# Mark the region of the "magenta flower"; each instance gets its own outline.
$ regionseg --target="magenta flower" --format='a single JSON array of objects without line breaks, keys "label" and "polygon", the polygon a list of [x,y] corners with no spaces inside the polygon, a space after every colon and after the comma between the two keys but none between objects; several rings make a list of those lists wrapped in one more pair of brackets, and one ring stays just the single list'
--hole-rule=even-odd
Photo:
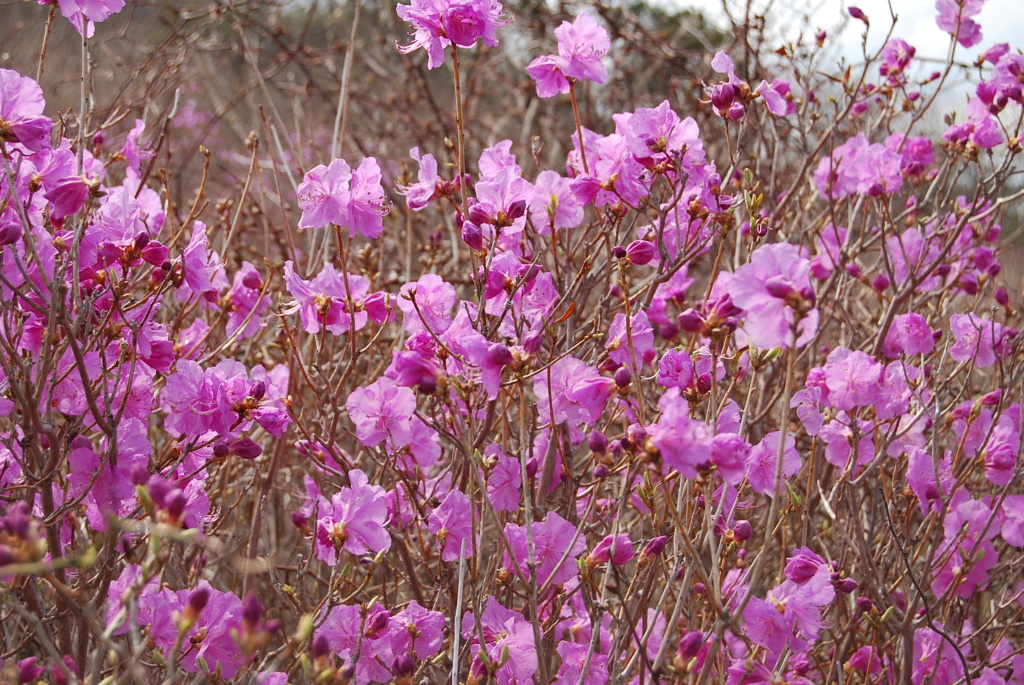
[{"label": "magenta flower", "polygon": [[363,159],[358,168],[353,171],[344,159],[336,159],[328,166],[320,165],[308,172],[297,189],[299,206],[303,212],[298,225],[299,229],[323,227],[332,224],[350,229],[350,237],[354,236],[357,231],[367,238],[375,239],[384,231],[382,218],[390,211],[381,183],[381,172],[376,160],[370,156]]},{"label": "magenta flower", "polygon": [[967,314],[955,314],[950,317],[950,330],[956,342],[949,350],[950,357],[959,362],[966,362],[973,359],[976,366],[982,368],[992,365],[1004,354],[1006,338],[1002,324],[993,322],[974,313]]},{"label": "magenta flower", "polygon": [[729,281],[727,287],[733,303],[746,311],[744,329],[753,345],[763,348],[790,346],[795,342],[792,327],[796,325],[796,347],[802,346],[811,340],[817,328],[818,312],[813,308],[814,292],[810,282],[810,264],[799,247],[788,243],[764,244],[751,254],[749,263],[740,267]]},{"label": "magenta flower", "polygon": [[473,47],[479,38],[492,47],[498,45],[495,28],[509,24],[512,18],[502,15],[502,4],[496,0],[412,0],[409,5],[398,5],[396,9],[399,17],[413,26],[414,30],[412,43],[398,46],[399,53],[406,54],[423,47],[428,52],[428,68],[433,69],[444,63],[444,49],[453,44],[463,48]]},{"label": "magenta flower", "polygon": [[346,400],[346,408],[356,428],[356,434],[362,444],[368,447],[374,447],[385,441],[388,449],[396,449],[409,444],[412,439],[412,431],[411,420],[416,408],[415,394],[408,388],[398,386],[395,381],[384,376],[368,386],[356,388]]},{"label": "magenta flower", "polygon": [[261,316],[270,306],[270,298],[267,294],[260,295],[264,285],[262,277],[257,269],[249,261],[244,261],[234,276],[231,288],[227,292],[229,314],[225,332],[230,336],[237,334],[239,339],[245,339],[252,336],[265,325]]},{"label": "magenta flower", "polygon": [[[535,574],[537,588],[546,585],[565,585],[578,575],[575,560],[586,548],[586,538],[577,532],[576,527],[554,512],[549,512],[545,521],[534,521],[531,530],[534,547],[533,559],[536,563]],[[509,523],[504,528],[510,547],[506,552],[503,563],[528,583],[533,583],[529,560],[528,539],[525,527]]]},{"label": "magenta flower", "polygon": [[318,558],[330,564],[336,563],[338,552],[343,549],[353,554],[360,555],[370,552],[376,553],[390,548],[391,538],[384,526],[387,515],[386,496],[383,487],[370,484],[366,474],[360,470],[353,470],[348,472],[351,487],[345,487],[332,497],[330,503],[321,502],[316,530],[316,553]]},{"label": "magenta flower", "polygon": [[892,38],[884,46],[881,53],[881,63],[879,67],[879,73],[887,79],[892,85],[899,85],[906,82],[904,72],[910,63],[916,51],[914,47],[899,38]]},{"label": "magenta flower", "polygon": [[559,93],[569,93],[570,78],[574,81],[588,80],[603,84],[609,75],[601,59],[611,46],[607,32],[588,13],[580,13],[571,24],[566,20],[554,31],[558,41],[558,54],[541,56],[533,60],[526,70],[537,83],[537,96],[543,98],[551,97]]},{"label": "magenta flower", "polygon": [[30,152],[37,152],[44,148],[50,148],[49,136],[54,122],[42,114],[45,104],[43,92],[37,82],[12,70],[0,69],[0,140],[10,143],[18,143]]},{"label": "magenta flower", "polygon": [[409,603],[406,608],[391,617],[390,628],[391,651],[396,655],[412,653],[419,659],[427,659],[437,654],[443,646],[443,633],[445,625],[445,617],[441,612],[427,610],[414,600]]}]

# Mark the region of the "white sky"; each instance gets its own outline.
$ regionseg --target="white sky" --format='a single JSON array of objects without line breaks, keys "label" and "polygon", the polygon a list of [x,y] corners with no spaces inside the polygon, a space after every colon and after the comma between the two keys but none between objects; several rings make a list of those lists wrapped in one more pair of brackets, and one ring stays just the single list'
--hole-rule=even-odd
[{"label": "white sky", "polygon": [[[829,30],[836,28],[848,17],[847,6],[854,5],[860,7],[871,21],[868,37],[868,49],[881,47],[891,22],[889,4],[886,0],[775,0],[768,14],[777,29],[791,27],[793,39],[807,7],[813,8],[811,25]],[[945,59],[949,44],[949,35],[939,29],[936,22],[935,0],[892,0],[892,8],[898,19],[893,36],[901,38],[917,48],[917,57]],[[982,27],[982,42],[970,50],[957,46],[957,61],[972,62],[978,54],[996,43],[1009,43],[1011,49],[1024,46],[1022,31],[1024,24],[1024,0],[987,0],[981,13],[974,18]],[[722,17],[722,0],[654,0],[665,5],[690,6],[701,10],[711,17]],[[843,54],[855,61],[864,27],[859,21],[850,21],[843,38]],[[734,13],[742,16],[743,0],[725,0]],[[754,0],[755,7],[765,7],[769,0]]]}]

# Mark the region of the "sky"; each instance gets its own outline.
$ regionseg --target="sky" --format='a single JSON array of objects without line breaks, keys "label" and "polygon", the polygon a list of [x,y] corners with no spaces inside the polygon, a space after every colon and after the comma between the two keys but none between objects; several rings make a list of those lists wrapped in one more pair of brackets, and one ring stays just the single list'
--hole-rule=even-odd
[{"label": "sky", "polygon": [[[770,13],[778,27],[799,26],[807,7],[818,8],[812,12],[812,26],[827,29],[837,28],[848,15],[847,9],[851,4],[860,7],[871,21],[868,37],[868,49],[881,47],[891,24],[888,0],[816,0],[775,0]],[[891,0],[893,11],[898,18],[893,36],[901,38],[917,48],[917,57],[944,59],[949,46],[949,35],[939,29],[936,23],[937,13],[934,0]],[[995,43],[1009,43],[1011,48],[1024,47],[1022,32],[1024,25],[1024,0],[987,0],[981,12],[975,19],[982,27],[982,42],[970,50],[957,46],[957,61],[973,62],[975,57]],[[695,7],[711,17],[722,16],[722,0],[654,0],[660,4]],[[859,41],[864,29],[860,22],[852,22],[843,38],[843,53],[852,58],[859,54]],[[733,11],[742,14],[743,0],[725,0]],[[758,8],[766,6],[768,0],[753,0]]]}]

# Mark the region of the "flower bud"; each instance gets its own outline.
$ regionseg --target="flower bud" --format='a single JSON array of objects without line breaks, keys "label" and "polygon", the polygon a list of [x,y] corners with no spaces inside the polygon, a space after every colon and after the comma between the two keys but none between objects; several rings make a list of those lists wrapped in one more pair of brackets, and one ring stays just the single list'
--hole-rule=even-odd
[{"label": "flower bud", "polygon": [[724,112],[732,105],[736,95],[735,87],[730,83],[724,83],[717,86],[712,90],[711,101],[714,107],[720,112]]},{"label": "flower bud", "polygon": [[647,543],[642,553],[643,557],[650,557],[662,555],[667,545],[668,536],[660,536],[655,538],[654,538]]},{"label": "flower bud", "polygon": [[526,201],[521,199],[513,202],[510,205],[506,215],[511,220],[515,220],[525,215],[526,209]]},{"label": "flower bud", "polygon": [[882,273],[874,278],[871,285],[877,292],[882,293],[890,286],[890,280],[886,274]]},{"label": "flower bud", "polygon": [[646,240],[635,240],[626,247],[626,253],[632,263],[639,265],[645,265],[651,262],[655,258],[657,253],[654,244]]},{"label": "flower bud", "polygon": [[322,633],[314,638],[312,645],[312,652],[314,660],[327,657],[330,653],[330,644],[327,637]]},{"label": "flower bud", "polygon": [[850,6],[848,9],[849,15],[853,18],[861,21],[867,25],[869,24],[868,18],[864,12],[858,7],[854,6]]},{"label": "flower bud", "polygon": [[244,437],[231,442],[229,446],[230,453],[244,459],[250,460],[259,457],[263,452],[262,447],[250,438]]},{"label": "flower bud", "polygon": [[254,593],[250,593],[243,602],[242,613],[242,617],[243,625],[251,632],[255,632],[261,620],[264,609]]},{"label": "flower bud", "polygon": [[477,225],[493,223],[493,219],[483,207],[481,204],[475,204],[468,209],[468,218],[470,222]]},{"label": "flower bud", "polygon": [[704,633],[697,631],[692,631],[685,634],[678,644],[678,653],[683,659],[688,661],[696,657],[704,643]]},{"label": "flower bud", "polygon": [[679,314],[678,319],[679,327],[684,331],[692,333],[704,331],[705,321],[702,315],[695,310],[691,308]]},{"label": "flower bud", "polygon": [[632,379],[632,375],[630,371],[627,367],[621,367],[614,373],[614,381],[617,387],[622,388],[626,388],[629,386]]},{"label": "flower bud", "polygon": [[590,434],[588,440],[588,446],[595,454],[605,454],[608,448],[608,439],[604,434],[594,429]]},{"label": "flower bud", "polygon": [[481,230],[478,225],[467,220],[463,225],[461,232],[461,237],[470,249],[475,250],[483,250],[483,235]]},{"label": "flower bud", "polygon": [[265,397],[266,389],[266,384],[262,381],[257,381],[252,386],[248,395],[258,401],[263,399]]},{"label": "flower bud", "polygon": [[995,290],[994,294],[994,298],[999,305],[1005,308],[1009,308],[1009,294],[1005,288],[1000,287]]},{"label": "flower bud", "polygon": [[245,273],[242,279],[242,284],[246,287],[253,290],[258,290],[262,288],[263,284],[262,278],[259,272],[254,270],[250,270]]},{"label": "flower bud", "polygon": [[753,530],[749,521],[743,520],[736,522],[732,529],[734,534],[735,539],[739,542],[743,542],[750,539],[753,534]]},{"label": "flower bud", "polygon": [[515,360],[511,350],[505,345],[501,343],[493,343],[488,346],[487,351],[488,360],[492,363],[501,366],[506,366],[512,364]]},{"label": "flower bud", "polygon": [[745,107],[739,102],[735,102],[728,108],[727,114],[728,118],[735,121],[741,119],[745,114]]},{"label": "flower bud", "polygon": [[865,596],[859,596],[855,599],[855,603],[859,611],[863,613],[867,613],[871,611],[874,607],[874,602],[869,598]]},{"label": "flower bud", "polygon": [[14,243],[22,237],[23,233],[23,229],[20,224],[8,224],[0,228],[0,246],[6,246]]},{"label": "flower bud", "polygon": [[859,585],[853,578],[843,578],[834,584],[836,589],[844,593],[851,593],[856,590]]},{"label": "flower bud", "polygon": [[621,245],[615,245],[612,250],[613,257],[617,259],[624,259],[627,255],[627,248]]},{"label": "flower bud", "polygon": [[539,330],[532,330],[522,339],[522,346],[525,352],[530,355],[536,355],[541,349],[543,338],[543,333]]},{"label": "flower bud", "polygon": [[186,611],[192,614],[193,618],[198,616],[207,605],[210,598],[210,591],[208,587],[198,587],[189,594],[187,601]]}]

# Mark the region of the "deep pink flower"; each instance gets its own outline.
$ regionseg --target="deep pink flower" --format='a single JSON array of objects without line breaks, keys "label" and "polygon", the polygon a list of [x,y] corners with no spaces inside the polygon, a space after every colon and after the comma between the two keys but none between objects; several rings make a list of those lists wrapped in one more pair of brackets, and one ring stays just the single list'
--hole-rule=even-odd
[{"label": "deep pink flower", "polygon": [[206,225],[199,221],[193,223],[191,238],[183,253],[182,260],[182,269],[187,290],[196,295],[203,295],[210,292],[216,291],[217,287],[214,283],[217,273],[222,269],[223,264],[217,252],[209,250],[209,244]]},{"label": "deep pink flower", "polygon": [[346,400],[346,408],[356,428],[356,433],[361,443],[368,447],[374,447],[385,441],[388,449],[396,449],[409,444],[412,439],[412,431],[411,420],[416,408],[416,397],[411,389],[397,386],[394,380],[384,376],[368,386],[356,388]]},{"label": "deep pink flower", "polygon": [[895,317],[886,339],[883,349],[886,355],[893,358],[898,357],[900,353],[911,355],[921,354],[926,355],[931,353],[935,347],[935,338],[932,330],[923,316],[914,312],[909,312]]},{"label": "deep pink flower", "polygon": [[521,498],[520,491],[522,482],[521,471],[521,465],[517,459],[505,455],[497,444],[493,444],[484,449],[484,456],[496,460],[496,464],[487,475],[487,493],[495,510],[513,512],[519,510]]},{"label": "deep pink flower", "polygon": [[569,79],[576,81],[587,80],[603,84],[609,75],[601,59],[611,46],[607,32],[588,14],[582,11],[571,24],[566,20],[554,31],[558,41],[558,54],[541,56],[533,60],[526,70],[537,83],[537,97],[545,98],[569,92]]},{"label": "deep pink flower", "polygon": [[344,487],[328,502],[321,502],[316,531],[316,553],[318,558],[330,564],[336,563],[338,551],[342,549],[360,556],[370,551],[376,553],[390,548],[391,538],[384,526],[387,515],[386,497],[383,487],[370,484],[366,474],[360,470],[348,471],[351,487]]}]

